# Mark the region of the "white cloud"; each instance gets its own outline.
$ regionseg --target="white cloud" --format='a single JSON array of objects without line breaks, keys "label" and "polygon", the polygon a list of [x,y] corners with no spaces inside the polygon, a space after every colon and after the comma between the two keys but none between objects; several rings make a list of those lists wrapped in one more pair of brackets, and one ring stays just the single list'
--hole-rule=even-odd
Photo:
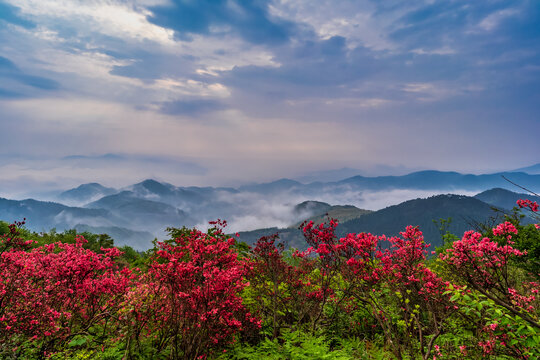
[{"label": "white cloud", "polygon": [[200,66],[198,73],[207,73],[211,75],[216,75],[220,71],[230,70],[236,66],[240,67],[249,65],[271,67],[278,67],[282,65],[275,61],[273,53],[261,46],[246,44],[241,38],[230,36],[226,36],[225,38],[199,35],[194,35],[190,41],[180,41],[174,46],[164,49],[167,53],[179,55],[188,54],[199,59],[195,61]]},{"label": "white cloud", "polygon": [[174,101],[180,96],[197,96],[207,98],[228,98],[231,94],[230,90],[224,85],[220,83],[209,83],[187,79],[176,79],[167,78],[163,79],[159,79],[151,84],[144,86],[148,89],[151,89],[157,91],[163,91],[162,101]]},{"label": "white cloud", "polygon": [[490,14],[481,20],[477,27],[485,31],[491,31],[495,29],[502,21],[509,17],[510,17],[520,13],[517,9],[503,9],[505,10],[500,10]]},{"label": "white cloud", "polygon": [[[150,23],[146,18],[149,12],[141,6],[157,3],[154,1],[146,1],[129,4],[121,1],[22,0],[13,2],[26,15],[30,15],[38,25],[37,29],[14,28],[9,44],[0,45],[3,53],[20,67],[43,73],[60,83],[62,89],[69,93],[91,98],[145,106],[158,110],[157,103],[177,100],[183,96],[225,98],[230,96],[230,90],[218,80],[221,72],[230,70],[236,66],[250,65],[276,67],[281,65],[274,61],[274,54],[260,46],[248,46],[242,39],[233,36],[219,37],[196,35],[189,41],[180,41],[173,39],[173,32]],[[133,77],[116,75],[113,70],[128,66],[144,66],[145,57],[137,58],[143,43],[149,58],[153,53],[160,60],[151,65],[163,64],[161,69],[155,73],[155,82],[151,75],[139,80],[136,73]],[[190,69],[196,69],[197,74],[216,76],[216,81],[205,81],[193,78]],[[128,55],[116,57],[124,52]],[[180,59],[183,65],[177,65]],[[182,68],[187,64],[187,69]]]},{"label": "white cloud", "polygon": [[417,101],[426,102],[439,101],[454,96],[458,95],[460,93],[456,88],[455,90],[455,85],[436,83],[408,83],[403,85],[402,90],[407,93],[413,94]]},{"label": "white cloud", "polygon": [[132,62],[128,60],[118,60],[113,57],[98,51],[87,51],[69,52],[58,49],[45,49],[35,54],[36,60],[40,61],[42,65],[42,69],[53,71],[59,73],[72,73],[78,76],[91,76],[94,80],[97,78],[104,80],[110,80],[133,83],[132,79],[111,75],[110,72],[114,66],[125,66]]},{"label": "white cloud", "polygon": [[419,48],[411,50],[411,52],[420,55],[451,55],[456,54],[456,50],[447,46],[442,46],[444,47],[433,49],[429,49]]},{"label": "white cloud", "polygon": [[164,44],[169,44],[173,42],[173,31],[149,23],[146,18],[150,13],[142,7],[129,6],[122,1],[85,0],[11,0],[12,4],[20,8],[23,13],[43,20],[43,17],[49,18],[51,22],[59,18],[76,25],[79,31],[89,30],[124,39],[128,41],[132,40],[139,41],[149,40]]},{"label": "white cloud", "polygon": [[436,88],[433,84],[427,83],[409,83],[404,85],[403,90],[407,92],[411,92],[415,93],[422,92],[427,92],[432,91]]},{"label": "white cloud", "polygon": [[305,0],[276,0],[271,7],[271,12],[275,15],[300,23],[308,24],[317,34],[321,39],[327,39],[333,36],[341,36],[347,38],[347,45],[352,48],[360,45],[375,50],[391,50],[397,47],[389,38],[387,27],[391,25],[392,21],[400,15],[390,14],[384,18],[376,18],[374,5],[367,1],[320,1],[315,4],[311,1]]},{"label": "white cloud", "polygon": [[483,86],[470,82],[457,81],[455,82],[435,82],[429,83],[425,82],[417,83],[406,83],[401,86],[401,90],[412,95],[417,101],[426,102],[441,101],[452,97],[457,96],[481,92],[485,90]]},{"label": "white cloud", "polygon": [[325,100],[324,103],[328,105],[333,105],[349,107],[370,108],[378,108],[395,103],[395,101],[387,99],[381,98],[342,98],[338,99]]}]

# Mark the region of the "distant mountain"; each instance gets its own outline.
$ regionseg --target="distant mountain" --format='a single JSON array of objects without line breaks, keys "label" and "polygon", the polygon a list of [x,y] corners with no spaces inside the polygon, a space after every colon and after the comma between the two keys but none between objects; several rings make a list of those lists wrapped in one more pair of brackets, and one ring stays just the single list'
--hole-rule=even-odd
[{"label": "distant mountain", "polygon": [[[447,230],[461,237],[465,231],[473,229],[478,224],[485,223],[490,224],[496,222],[495,218],[501,219],[500,215],[493,210],[492,206],[472,197],[448,194],[435,196],[429,198],[412,200],[374,212],[365,213],[354,219],[342,222],[338,225],[337,234],[340,238],[349,233],[356,233],[367,232],[378,235],[394,236],[405,230],[407,225],[418,226],[424,235],[426,243],[430,243],[432,249],[443,244],[439,228],[432,221],[451,218],[452,220]],[[278,233],[280,237],[287,245],[300,249],[305,249],[307,245],[300,230],[295,228],[283,229],[271,228],[239,233],[241,240],[253,245],[259,237]]]},{"label": "distant mountain", "polygon": [[350,205],[338,205],[330,206],[329,204],[311,201],[300,204],[297,207],[307,203],[325,204],[328,206],[319,205],[317,211],[313,211],[311,216],[305,218],[301,221],[291,226],[290,228],[297,228],[305,221],[313,221],[316,225],[325,222],[328,218],[332,218],[337,220],[341,223],[351,220],[372,212],[371,210],[360,209],[354,206]]},{"label": "distant mountain", "polygon": [[341,222],[353,219],[372,212],[372,211],[360,209],[350,205],[336,205],[332,206],[324,202],[312,201],[306,201],[294,206],[294,213],[304,215],[301,221],[287,228],[278,228],[276,227],[240,232],[240,240],[252,246],[261,237],[275,234],[279,234],[280,239],[288,247],[303,249],[307,248],[304,239],[303,234],[299,227],[304,221],[313,221],[316,225],[326,221],[328,217],[336,219]]},{"label": "distant mountain", "polygon": [[540,163],[537,163],[537,164],[530,166],[514,170],[516,172],[524,172],[530,174],[540,174]]},{"label": "distant mountain", "polygon": [[107,234],[113,238],[115,246],[121,246],[128,245],[136,250],[141,251],[147,250],[151,245],[151,241],[156,237],[149,232],[143,231],[137,231],[114,226],[91,226],[83,224],[80,224],[73,227],[79,232],[89,232],[97,234]]},{"label": "distant mountain", "polygon": [[106,209],[111,213],[129,223],[131,228],[138,230],[145,230],[153,232],[163,231],[167,227],[193,226],[196,222],[188,216],[185,212],[168,204],[162,202],[144,199],[139,197],[133,191],[123,191],[117,194],[107,196],[84,206],[90,209]]},{"label": "distant mountain", "polygon": [[512,192],[508,190],[499,188],[494,188],[475,195],[475,199],[476,198],[484,202],[497,207],[507,209],[511,209],[516,206],[517,200],[522,199],[528,199],[540,203],[540,197],[522,193],[518,193]]},{"label": "distant mountain", "polygon": [[152,197],[158,196],[159,197],[167,197],[174,196],[175,194],[176,187],[170,184],[166,183],[162,183],[152,179],[147,179],[130,187],[131,191],[137,194],[138,196],[143,197],[149,196]]},{"label": "distant mountain", "polygon": [[511,189],[515,187],[503,178],[503,176],[525,187],[531,188],[533,191],[540,188],[540,175],[530,175],[522,172],[504,173],[499,173],[483,175],[462,174],[455,172],[449,172],[433,171],[421,171],[402,176],[393,176],[367,177],[357,176],[337,182],[340,184],[344,184],[364,189],[376,190],[393,189],[450,190],[456,189],[457,190],[480,191],[497,187]]},{"label": "distant mountain", "polygon": [[372,176],[373,174],[396,175],[406,174],[415,171],[402,165],[395,166],[391,166],[380,164],[374,164],[376,165],[365,166],[362,170],[353,168],[343,167],[345,168],[309,172],[304,175],[295,178],[293,179],[306,184],[317,182],[327,183],[328,182],[336,182],[348,178],[360,175],[367,176]]},{"label": "distant mountain", "polygon": [[[60,230],[77,226],[86,226],[96,228],[118,228],[147,233],[162,238],[167,227],[197,226],[204,227],[207,222],[221,218],[229,221],[231,231],[276,226],[297,226],[299,221],[306,219],[320,222],[326,213],[342,222],[341,228],[349,227],[351,231],[381,231],[388,234],[394,234],[403,230],[405,225],[416,223],[426,228],[426,234],[433,238],[438,233],[431,223],[432,219],[453,217],[456,225],[451,230],[460,233],[464,228],[464,218],[486,221],[488,203],[507,209],[517,196],[503,191],[516,188],[503,177],[534,191],[540,192],[540,175],[532,175],[522,172],[477,175],[435,171],[420,171],[401,176],[380,176],[376,177],[356,176],[333,182],[315,182],[306,184],[290,179],[282,179],[266,183],[246,185],[238,188],[182,187],[149,179],[119,190],[105,187],[97,183],[84,184],[76,188],[65,191],[57,196],[64,204],[42,202],[35,200],[14,201],[0,198],[0,219],[8,221],[19,220],[26,216],[30,228],[39,231],[55,227]],[[428,194],[447,192],[482,192],[494,188],[500,188],[495,196],[495,191],[478,194],[476,206],[469,204],[472,210],[468,210],[465,202],[453,207],[440,199],[424,202],[416,206],[400,204],[398,210],[383,209],[373,213],[360,209],[372,207],[378,209],[392,203],[396,198],[407,199]],[[294,229],[279,229],[295,247],[302,245],[301,235]],[[485,204],[482,209],[478,203]]]},{"label": "distant mountain", "polygon": [[324,202],[308,200],[301,203],[295,206],[293,210],[295,215],[301,215],[308,216],[324,214],[326,212],[332,207],[330,204]]},{"label": "distant mountain", "polygon": [[474,229],[477,224],[492,224],[496,222],[495,218],[502,220],[501,214],[493,210],[492,206],[473,197],[447,194],[435,196],[423,199],[410,200],[360,217],[340,224],[339,231],[340,235],[351,233],[367,232],[377,235],[397,236],[409,225],[418,226],[424,235],[425,241],[435,247],[442,245],[441,233],[438,227],[432,221],[451,218],[451,223],[447,230],[458,236],[462,236],[465,231]]},{"label": "distant mountain", "polygon": [[126,188],[126,190],[132,193],[133,197],[160,202],[180,209],[190,214],[191,218],[199,218],[203,216],[210,216],[210,220],[217,216],[223,216],[223,209],[229,207],[229,204],[220,200],[220,197],[224,194],[234,194],[239,192],[235,189],[229,188],[197,187],[193,186],[187,187],[179,187],[166,183],[162,183],[152,179],[148,179],[133,185]]},{"label": "distant mountain", "polygon": [[123,227],[121,225],[129,227],[132,224],[115,215],[106,209],[102,208],[87,208],[71,207],[52,202],[46,202],[30,199],[19,201],[0,198],[0,219],[8,222],[21,221],[26,218],[26,228],[32,231],[41,232],[47,232],[53,228],[58,231],[62,231],[70,229],[76,229],[81,232],[88,231],[96,233],[106,233],[114,239],[116,245],[129,245],[138,250],[144,250],[149,248],[155,236],[147,231],[138,231]]},{"label": "distant mountain", "polygon": [[249,192],[253,192],[271,194],[293,190],[296,188],[302,188],[303,184],[297,181],[289,179],[282,179],[267,183],[248,185],[242,186],[237,189],[240,191]]},{"label": "distant mountain", "polygon": [[319,224],[327,220],[327,218],[332,218],[337,220],[341,223],[351,220],[356,219],[360,217],[373,212],[370,210],[360,209],[354,206],[350,205],[334,205],[328,210],[323,214],[306,219],[306,221],[312,221],[316,224]]},{"label": "distant mountain", "polygon": [[[387,192],[395,190],[405,190],[443,192],[479,192],[498,187],[514,191],[515,186],[508,182],[505,178],[530,189],[534,191],[540,192],[540,175],[532,175],[521,172],[507,172],[483,175],[463,174],[455,172],[445,172],[429,170],[415,172],[400,176],[380,176],[376,177],[356,176],[334,182],[318,182],[303,184],[295,180],[283,179],[268,183],[256,184],[239,187],[237,191],[241,193],[255,193],[267,196],[283,196],[308,199],[313,199],[326,202],[330,202],[334,199],[338,198],[345,202],[344,194],[357,194],[375,192]],[[361,205],[359,202],[353,205]]]},{"label": "distant mountain", "polygon": [[251,246],[254,246],[258,239],[264,236],[268,236],[278,234],[280,241],[284,244],[286,248],[291,248],[305,250],[307,247],[302,231],[296,228],[284,228],[270,227],[272,228],[267,228],[250,231],[238,232],[239,237],[237,238],[238,240],[246,243]]},{"label": "distant mountain", "polygon": [[98,183],[89,183],[80,185],[76,188],[68,190],[63,192],[58,195],[58,200],[64,203],[70,203],[80,205],[93,201],[97,200],[102,197],[116,193],[117,191],[116,189],[110,188],[105,187]]},{"label": "distant mountain", "polygon": [[294,179],[305,184],[309,183],[318,182],[334,182],[355,176],[359,175],[363,173],[360,169],[346,168],[342,168],[335,170],[331,170],[312,172],[308,174],[299,177]]},{"label": "distant mountain", "polygon": [[[131,198],[139,198],[167,204],[188,213],[194,219],[222,217],[230,218],[247,206],[239,201],[245,201],[248,194],[255,194],[269,200],[279,199],[288,200],[316,199],[326,202],[339,200],[342,204],[347,203],[344,194],[350,194],[360,199],[362,193],[379,192],[388,192],[396,189],[445,192],[460,191],[478,192],[497,187],[512,190],[516,187],[505,180],[503,176],[523,186],[539,191],[540,175],[531,175],[524,173],[502,173],[483,175],[460,174],[456,172],[420,171],[401,176],[386,176],[372,177],[356,176],[335,182],[303,184],[292,179],[281,179],[273,182],[247,185],[236,188],[190,187],[179,187],[149,179],[123,189],[132,193]],[[118,194],[116,190],[102,187],[98,184],[86,184],[63,193],[63,197],[80,200],[91,197],[94,203],[100,195],[107,196]],[[358,202],[353,205],[362,205]]]},{"label": "distant mountain", "polygon": [[47,231],[52,228],[56,228],[62,230],[73,228],[76,224],[84,222],[91,224],[100,224],[104,226],[108,226],[113,224],[115,219],[113,215],[108,211],[104,209],[90,209],[71,207],[52,202],[46,202],[30,199],[19,201],[0,198],[0,219],[10,222],[16,221],[20,221],[26,218],[26,226],[30,229],[36,231]]}]

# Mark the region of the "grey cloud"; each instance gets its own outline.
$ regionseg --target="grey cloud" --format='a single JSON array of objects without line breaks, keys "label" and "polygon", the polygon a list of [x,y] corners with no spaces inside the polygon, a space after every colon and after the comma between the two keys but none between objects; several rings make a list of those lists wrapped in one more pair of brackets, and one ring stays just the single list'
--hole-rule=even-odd
[{"label": "grey cloud", "polygon": [[[128,52],[123,56],[130,57],[136,61],[129,65],[114,65],[110,73],[114,75],[141,79],[150,81],[161,78],[193,76],[196,68],[194,62],[198,58],[191,56],[175,56],[157,53],[141,52]],[[114,57],[118,57],[117,53]]]},{"label": "grey cloud", "polygon": [[195,115],[208,112],[223,110],[227,108],[227,106],[221,102],[216,100],[208,99],[193,99],[191,100],[180,100],[162,103],[160,109],[160,111],[166,114],[173,115]]},{"label": "grey cloud", "polygon": [[96,168],[111,167],[135,167],[138,165],[146,169],[155,171],[161,169],[167,169],[167,172],[178,173],[192,175],[203,175],[207,173],[206,168],[194,162],[180,158],[176,158],[172,156],[159,156],[132,154],[109,154],[91,156],[81,155],[71,155],[63,157],[61,161],[75,167],[92,167]]},{"label": "grey cloud", "polygon": [[257,43],[275,44],[287,41],[294,30],[295,24],[270,16],[268,9],[269,1],[243,1],[205,0],[193,1],[173,0],[168,5],[151,7],[152,14],[147,18],[154,24],[175,30],[176,38],[187,39],[193,34],[202,34],[207,35],[212,32],[211,28],[222,27],[223,34],[232,32],[250,42]]},{"label": "grey cloud", "polygon": [[12,82],[16,88],[16,90],[0,90],[0,93],[7,97],[21,97],[27,94],[30,95],[35,93],[30,91],[27,87],[40,90],[57,90],[60,86],[56,81],[44,77],[31,75],[24,72],[20,69],[10,60],[4,57],[0,56],[0,78],[5,82]]},{"label": "grey cloud", "polygon": [[329,90],[330,88],[349,84],[359,80],[371,77],[380,70],[383,62],[375,60],[374,56],[366,49],[361,47],[351,50],[346,48],[346,38],[336,36],[325,40],[313,40],[303,41],[299,44],[294,46],[281,48],[276,59],[282,66],[274,68],[257,66],[236,67],[229,73],[224,73],[225,83],[248,91],[261,91],[266,95],[280,94],[285,98],[311,96],[318,94],[332,93],[335,89]]}]

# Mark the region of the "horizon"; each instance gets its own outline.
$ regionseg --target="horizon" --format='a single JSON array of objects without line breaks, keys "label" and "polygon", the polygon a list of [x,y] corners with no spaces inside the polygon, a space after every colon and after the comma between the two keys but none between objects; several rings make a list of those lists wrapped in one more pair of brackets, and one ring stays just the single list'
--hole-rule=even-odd
[{"label": "horizon", "polygon": [[533,0],[469,3],[413,0],[405,3],[358,1],[263,0],[259,2],[158,0],[0,0],[0,133],[4,134],[0,151],[0,190],[19,194],[30,189],[46,191],[95,181],[111,187],[153,178],[180,186],[237,186],[283,178],[296,178],[333,169],[359,169],[367,175],[399,175],[425,169],[477,174],[517,169],[538,163],[540,123],[540,9]]},{"label": "horizon", "polygon": [[[366,183],[353,181],[322,183],[297,186],[286,182],[276,187],[267,183],[253,188],[226,189],[194,188],[185,187],[186,193],[173,185],[172,192],[162,192],[159,186],[138,183],[123,188],[109,189],[86,189],[63,195],[60,190],[48,198],[38,197],[6,200],[2,199],[4,222],[8,218],[28,219],[27,226],[34,231],[48,232],[51,228],[62,230],[73,229],[111,233],[115,239],[121,242],[141,246],[154,236],[163,239],[166,234],[165,228],[173,224],[197,228],[204,231],[210,227],[209,220],[226,219],[230,233],[242,231],[257,231],[274,227],[285,229],[307,218],[315,208],[298,206],[307,201],[326,203],[331,206],[340,205],[352,205],[348,213],[335,216],[360,216],[355,212],[361,209],[375,211],[413,204],[435,197],[447,197],[455,199],[452,195],[471,200],[485,210],[489,208],[488,204],[504,201],[509,210],[508,196],[520,194],[521,199],[532,195],[515,188],[498,178],[481,176],[477,178],[446,176],[431,177],[428,173],[427,177],[414,177],[420,182],[416,187],[408,179]],[[537,175],[521,172],[521,182],[537,192],[536,181],[539,176],[538,165],[533,168]],[[438,210],[443,217],[448,216],[444,206]],[[492,192],[498,188],[504,190]],[[141,215],[145,220],[141,222]]]},{"label": "horizon", "polygon": [[[24,200],[33,200],[50,201],[69,204],[59,200],[58,196],[62,193],[88,185],[96,184],[119,192],[128,190],[132,186],[148,181],[155,181],[161,184],[170,185],[176,188],[196,188],[233,189],[237,190],[243,187],[248,187],[254,185],[269,184],[285,180],[289,180],[304,185],[319,183],[335,183],[359,176],[366,178],[391,177],[398,177],[425,172],[456,173],[462,175],[492,175],[502,173],[523,173],[531,175],[540,175],[540,162],[527,167],[516,169],[508,169],[500,171],[485,173],[470,173],[451,170],[421,169],[406,171],[401,167],[402,172],[397,172],[393,174],[374,174],[369,171],[363,171],[359,169],[345,168],[312,172],[306,173],[300,176],[269,179],[265,181],[250,181],[229,185],[218,185],[178,184],[156,177],[144,178],[131,182],[109,184],[105,182],[93,181],[71,185],[58,183],[51,184],[45,183],[31,190],[8,192],[4,189],[0,189],[0,198],[19,201]],[[431,190],[402,188],[394,190],[406,192],[398,197],[403,201],[417,197],[423,197],[446,193],[451,190],[448,194],[471,196],[478,192],[458,188],[452,189],[435,189]],[[342,201],[332,202],[333,205],[346,204]],[[392,204],[391,200],[385,199],[382,204]],[[380,191],[374,191],[374,195],[380,195]],[[342,175],[344,171],[348,173],[347,177]],[[378,210],[384,206],[378,206]]]}]

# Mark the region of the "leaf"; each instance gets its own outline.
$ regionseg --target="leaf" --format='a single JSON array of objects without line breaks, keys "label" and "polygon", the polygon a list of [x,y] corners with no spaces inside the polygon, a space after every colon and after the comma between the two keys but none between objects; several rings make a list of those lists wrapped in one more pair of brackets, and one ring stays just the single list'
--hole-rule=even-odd
[{"label": "leaf", "polygon": [[70,347],[75,347],[83,345],[87,342],[87,339],[84,337],[81,337],[77,338],[73,338],[69,344],[67,345]]}]

